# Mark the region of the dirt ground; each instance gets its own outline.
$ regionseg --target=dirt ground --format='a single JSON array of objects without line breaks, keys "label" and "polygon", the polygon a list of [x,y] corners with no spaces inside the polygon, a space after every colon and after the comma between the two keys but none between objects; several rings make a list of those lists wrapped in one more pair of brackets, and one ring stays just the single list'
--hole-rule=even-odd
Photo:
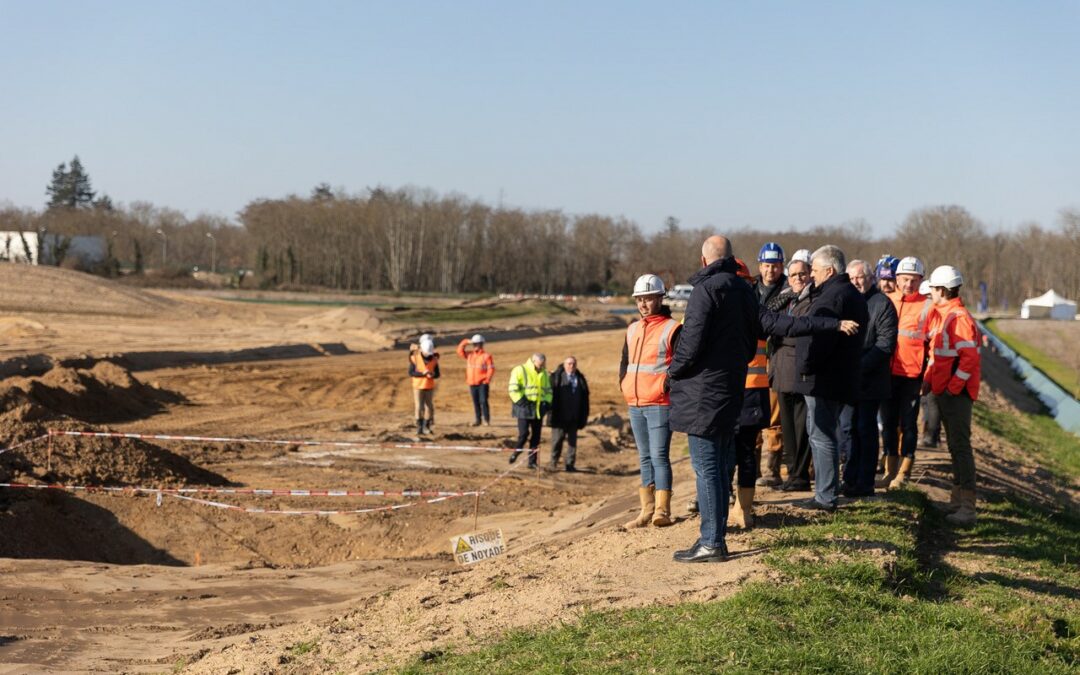
[{"label": "dirt ground", "polygon": [[[294,662],[294,645],[316,644],[317,670],[355,672],[391,667],[426,650],[470,646],[509,629],[571,620],[586,610],[719,598],[768,573],[748,534],[734,531],[729,540],[736,557],[724,565],[680,566],[670,563],[671,550],[694,543],[699,523],[685,512],[694,480],[681,437],[673,444],[676,525],[626,533],[619,526],[636,511],[637,460],[616,383],[622,330],[582,331],[569,319],[571,334],[490,341],[498,372],[492,390],[493,426],[475,428],[464,378],[464,362],[441,342],[443,376],[436,397],[436,435],[427,443],[506,449],[515,433],[504,385],[510,368],[540,350],[554,363],[573,353],[591,385],[593,420],[581,437],[577,474],[527,471],[520,460],[510,474],[506,451],[469,452],[417,447],[349,447],[56,437],[0,454],[0,481],[98,486],[467,491],[485,489],[481,498],[462,497],[390,511],[319,516],[290,516],[240,512],[155,494],[0,490],[0,671],[159,672],[182,667],[191,672],[310,672],[313,661]],[[63,302],[49,304],[49,293],[27,299],[0,294],[0,325],[19,326],[2,353],[13,364],[55,363],[59,356],[87,354],[83,362],[7,378],[0,386],[0,424],[5,446],[36,437],[47,429],[416,444],[405,351],[387,349],[389,332],[361,309],[250,305],[182,294],[147,294],[91,279],[44,277],[35,283],[61,283]],[[1075,499],[1075,491],[1053,488],[1029,463],[992,437],[976,434],[986,490],[1026,489],[1039,498]],[[408,499],[213,495],[207,501],[259,508],[349,510],[418,502]],[[462,569],[448,551],[451,535],[501,527],[509,554]],[[274,351],[244,354],[241,362],[209,358],[215,351],[280,346],[302,337],[323,344],[363,341],[362,347],[276,361]],[[757,510],[760,533],[808,519],[785,493],[765,491]],[[112,350],[128,354],[144,350],[161,353],[160,362],[176,364],[177,352],[192,358],[186,365],[132,370],[93,358]],[[942,453],[927,453],[917,476],[932,495],[943,498]],[[185,344],[189,330],[206,338],[197,351]],[[520,336],[521,323],[493,327]],[[993,406],[1013,407],[1004,396],[991,396]]]}]

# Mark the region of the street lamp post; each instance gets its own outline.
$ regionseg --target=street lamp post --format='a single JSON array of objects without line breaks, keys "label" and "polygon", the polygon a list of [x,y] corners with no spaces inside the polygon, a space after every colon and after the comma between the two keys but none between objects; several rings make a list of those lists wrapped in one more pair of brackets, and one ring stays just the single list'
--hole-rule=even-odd
[{"label": "street lamp post", "polygon": [[167,236],[162,229],[157,229],[155,233],[163,237],[162,248],[162,268],[164,272],[166,266],[167,258]]},{"label": "street lamp post", "polygon": [[211,273],[216,275],[216,239],[212,233],[207,232],[205,236],[211,240]]}]

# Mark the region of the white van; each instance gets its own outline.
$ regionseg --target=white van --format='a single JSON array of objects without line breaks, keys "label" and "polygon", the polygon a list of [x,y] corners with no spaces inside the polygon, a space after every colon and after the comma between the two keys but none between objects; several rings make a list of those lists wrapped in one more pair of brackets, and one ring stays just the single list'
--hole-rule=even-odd
[{"label": "white van", "polygon": [[693,286],[688,284],[677,284],[670,289],[666,296],[668,305],[677,308],[685,308],[688,300],[693,289]]}]

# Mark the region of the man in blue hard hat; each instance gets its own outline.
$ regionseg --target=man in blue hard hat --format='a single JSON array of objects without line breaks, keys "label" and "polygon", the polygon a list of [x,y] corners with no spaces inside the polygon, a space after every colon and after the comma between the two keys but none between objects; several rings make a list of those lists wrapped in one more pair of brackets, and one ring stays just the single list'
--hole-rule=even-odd
[{"label": "man in blue hard hat", "polygon": [[[759,437],[758,453],[764,452],[768,457],[764,474],[755,482],[760,487],[776,487],[782,484],[781,467],[783,460],[783,448],[778,398],[775,392],[770,393],[770,417],[768,426],[763,429]],[[787,278],[784,273],[785,257],[782,247],[776,242],[768,242],[761,247],[758,256],[759,271],[754,288],[757,294],[760,306],[766,307],[781,291],[787,284]]]}]

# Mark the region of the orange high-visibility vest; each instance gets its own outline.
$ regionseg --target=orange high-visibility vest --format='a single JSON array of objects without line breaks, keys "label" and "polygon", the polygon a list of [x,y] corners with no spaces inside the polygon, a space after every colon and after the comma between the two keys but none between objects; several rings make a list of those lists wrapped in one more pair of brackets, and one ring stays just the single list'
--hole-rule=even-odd
[{"label": "orange high-visibility vest", "polygon": [[651,315],[629,324],[627,331],[628,363],[626,375],[621,383],[621,388],[628,405],[638,407],[657,405],[670,406],[670,397],[664,390],[664,385],[673,356],[672,341],[679,322],[662,315]]},{"label": "orange high-visibility vest", "polygon": [[918,293],[902,297],[897,304],[898,318],[898,330],[897,345],[892,361],[891,371],[894,375],[912,378],[922,377],[928,353],[927,349],[932,319],[932,299]]},{"label": "orange high-visibility vest", "polygon": [[954,298],[937,309],[942,318],[939,330],[935,330],[931,361],[927,370],[927,378],[934,394],[939,395],[945,392],[956,395],[966,389],[972,400],[977,400],[981,377],[981,358],[979,352],[980,335],[975,321],[959,298]]},{"label": "orange high-visibility vest", "polygon": [[426,373],[430,372],[434,375],[434,370],[438,363],[438,356],[436,355],[431,357],[430,361],[426,362],[421,352],[417,350],[412,353],[411,358],[416,371],[420,376],[412,376],[412,382],[413,388],[417,390],[433,390],[436,386],[436,382],[434,378],[426,377]]},{"label": "orange high-visibility vest", "polygon": [[761,338],[757,343],[756,353],[753,359],[749,362],[749,366],[745,382],[745,389],[769,388],[768,372],[767,341]]}]

